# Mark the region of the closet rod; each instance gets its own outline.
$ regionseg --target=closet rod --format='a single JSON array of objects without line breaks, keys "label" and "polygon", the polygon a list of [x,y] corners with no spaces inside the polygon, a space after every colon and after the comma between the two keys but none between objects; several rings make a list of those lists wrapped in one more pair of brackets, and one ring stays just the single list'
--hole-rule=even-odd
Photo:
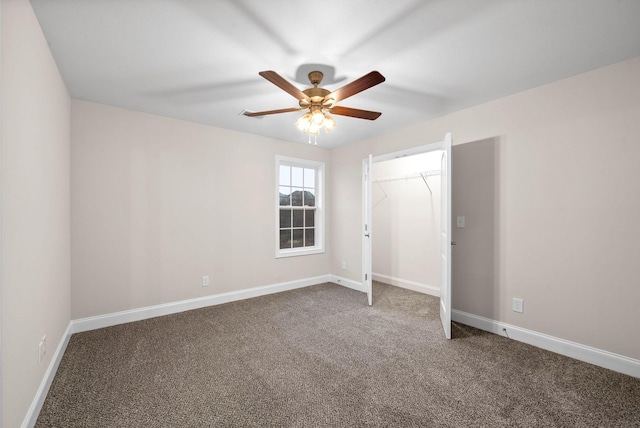
[{"label": "closet rod", "polygon": [[442,173],[438,170],[433,171],[428,171],[411,174],[405,176],[399,177],[387,177],[373,180],[374,183],[379,183],[384,182],[404,180],[417,178],[421,178],[425,181],[426,177],[434,176],[438,176]]},{"label": "closet rod", "polygon": [[439,169],[434,171],[425,171],[406,175],[402,177],[391,177],[377,178],[372,181],[375,183],[383,183],[387,181],[409,180],[413,178],[422,178],[423,180],[427,177],[434,177],[441,174]]}]

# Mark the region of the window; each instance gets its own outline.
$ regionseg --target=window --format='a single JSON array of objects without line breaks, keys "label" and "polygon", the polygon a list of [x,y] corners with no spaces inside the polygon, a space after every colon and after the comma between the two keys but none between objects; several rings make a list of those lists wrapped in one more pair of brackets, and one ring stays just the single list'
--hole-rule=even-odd
[{"label": "window", "polygon": [[284,257],[319,253],[324,252],[324,228],[323,205],[324,163],[277,156],[276,161],[277,180],[276,211],[276,257]]}]

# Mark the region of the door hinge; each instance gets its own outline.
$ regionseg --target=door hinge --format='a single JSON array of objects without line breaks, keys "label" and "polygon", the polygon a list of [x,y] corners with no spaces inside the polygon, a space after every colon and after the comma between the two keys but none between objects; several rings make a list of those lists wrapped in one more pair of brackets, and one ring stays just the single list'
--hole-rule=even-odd
[{"label": "door hinge", "polygon": [[365,281],[369,280],[368,279],[368,274],[365,274]]}]

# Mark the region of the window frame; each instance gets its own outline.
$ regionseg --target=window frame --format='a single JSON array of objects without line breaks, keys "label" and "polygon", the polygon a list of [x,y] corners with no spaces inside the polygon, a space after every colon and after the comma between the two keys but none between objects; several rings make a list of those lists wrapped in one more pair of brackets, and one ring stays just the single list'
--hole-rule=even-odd
[{"label": "window frame", "polygon": [[[325,251],[324,193],[325,185],[325,162],[308,160],[278,155],[276,155],[275,162],[275,236],[275,258],[281,258],[324,253]],[[316,195],[315,193],[314,246],[280,249],[280,165],[312,169],[316,170],[315,185]]]}]

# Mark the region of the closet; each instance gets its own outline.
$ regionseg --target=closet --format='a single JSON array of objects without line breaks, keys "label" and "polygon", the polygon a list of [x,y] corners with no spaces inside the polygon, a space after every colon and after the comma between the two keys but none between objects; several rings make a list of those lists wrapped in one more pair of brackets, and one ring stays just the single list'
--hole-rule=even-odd
[{"label": "closet", "polygon": [[437,296],[440,288],[440,198],[441,186],[440,179],[442,150],[430,152],[374,163],[371,176],[372,181],[373,269],[373,280]]}]

